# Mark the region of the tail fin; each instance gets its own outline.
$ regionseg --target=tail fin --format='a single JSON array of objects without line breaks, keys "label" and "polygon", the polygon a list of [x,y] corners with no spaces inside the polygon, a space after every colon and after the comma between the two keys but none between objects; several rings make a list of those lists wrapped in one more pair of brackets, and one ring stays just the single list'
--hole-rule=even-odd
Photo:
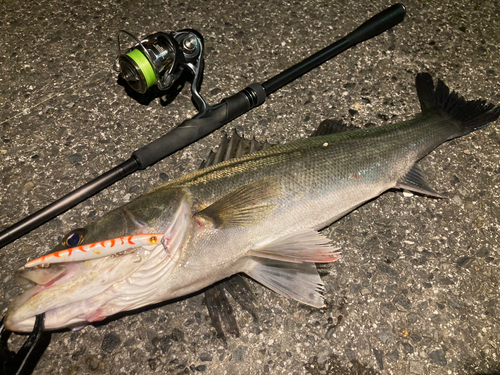
[{"label": "tail fin", "polygon": [[416,89],[423,113],[430,110],[439,110],[444,112],[459,122],[460,133],[453,136],[459,136],[464,135],[481,128],[498,119],[500,115],[500,107],[495,107],[492,103],[488,104],[483,100],[467,101],[453,90],[451,94],[449,89],[443,81],[439,80],[435,89],[431,75],[427,73],[419,73],[416,78]]}]

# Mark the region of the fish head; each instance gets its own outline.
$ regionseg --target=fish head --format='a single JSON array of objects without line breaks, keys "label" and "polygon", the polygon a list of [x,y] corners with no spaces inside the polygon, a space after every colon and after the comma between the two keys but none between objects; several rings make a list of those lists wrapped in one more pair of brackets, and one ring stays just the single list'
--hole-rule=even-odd
[{"label": "fish head", "polygon": [[74,230],[65,235],[54,251],[130,236],[149,233],[163,233],[162,240],[150,246],[135,247],[120,253],[86,260],[46,264],[30,268],[24,267],[16,272],[15,277],[24,292],[13,300],[7,311],[4,322],[7,329],[17,332],[29,332],[33,329],[36,315],[45,313],[45,329],[50,330],[68,327],[79,328],[91,322],[99,321],[113,314],[138,308],[165,300],[166,291],[162,289],[179,260],[191,226],[192,200],[188,190],[184,188],[159,188],[142,196],[120,208],[113,210],[88,226]]}]

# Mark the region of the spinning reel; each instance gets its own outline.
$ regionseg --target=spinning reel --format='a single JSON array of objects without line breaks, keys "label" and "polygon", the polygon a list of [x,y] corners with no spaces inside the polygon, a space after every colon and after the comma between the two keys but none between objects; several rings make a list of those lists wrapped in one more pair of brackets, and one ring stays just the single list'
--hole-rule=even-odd
[{"label": "spinning reel", "polygon": [[[118,54],[114,64],[114,68],[132,89],[141,94],[145,93],[150,88],[156,85],[159,90],[165,91],[172,87],[186,69],[191,72],[193,76],[191,89],[194,102],[202,115],[209,107],[197,90],[201,81],[204,59],[204,44],[202,35],[193,29],[185,29],[168,34],[161,31],[147,36],[140,41],[135,35],[121,29],[117,34]],[[134,40],[135,44],[123,53],[119,36],[123,34]]]}]

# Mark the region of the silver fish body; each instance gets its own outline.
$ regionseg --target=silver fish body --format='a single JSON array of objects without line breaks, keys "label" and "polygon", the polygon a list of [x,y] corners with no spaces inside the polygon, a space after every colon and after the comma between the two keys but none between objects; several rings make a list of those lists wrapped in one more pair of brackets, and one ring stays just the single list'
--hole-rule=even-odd
[{"label": "silver fish body", "polygon": [[413,120],[385,126],[314,137],[271,148],[212,166],[163,185],[112,212],[85,228],[81,243],[85,244],[140,233],[165,233],[164,240],[152,250],[140,249],[125,254],[73,263],[63,263],[46,268],[22,269],[17,275],[29,289],[14,300],[8,310],[5,322],[7,328],[14,331],[31,331],[36,314],[46,313],[45,324],[47,329],[84,325],[122,311],[133,309],[193,293],[233,274],[243,272],[281,294],[313,306],[322,307],[322,284],[314,263],[330,262],[338,258],[336,249],[316,231],[330,224],[365,202],[392,188],[404,188],[436,196],[440,196],[429,188],[415,163],[446,140],[469,133],[497,119],[500,114],[499,109],[480,101],[468,102],[451,92],[440,80],[435,90],[431,76],[423,73],[417,77],[417,89],[423,112]]}]

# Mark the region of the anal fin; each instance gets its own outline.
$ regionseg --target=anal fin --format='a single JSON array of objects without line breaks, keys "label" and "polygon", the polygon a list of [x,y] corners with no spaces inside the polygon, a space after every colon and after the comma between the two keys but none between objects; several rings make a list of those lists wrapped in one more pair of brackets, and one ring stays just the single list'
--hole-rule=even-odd
[{"label": "anal fin", "polygon": [[324,292],[324,286],[314,263],[289,263],[271,259],[255,258],[247,258],[248,266],[245,272],[254,279],[270,289],[286,297],[294,299],[305,304],[320,308],[324,306],[323,294]]},{"label": "anal fin", "polygon": [[432,189],[426,180],[422,171],[416,163],[409,172],[402,178],[398,181],[395,187],[401,189],[405,189],[414,192],[434,197],[441,198],[446,198]]}]

